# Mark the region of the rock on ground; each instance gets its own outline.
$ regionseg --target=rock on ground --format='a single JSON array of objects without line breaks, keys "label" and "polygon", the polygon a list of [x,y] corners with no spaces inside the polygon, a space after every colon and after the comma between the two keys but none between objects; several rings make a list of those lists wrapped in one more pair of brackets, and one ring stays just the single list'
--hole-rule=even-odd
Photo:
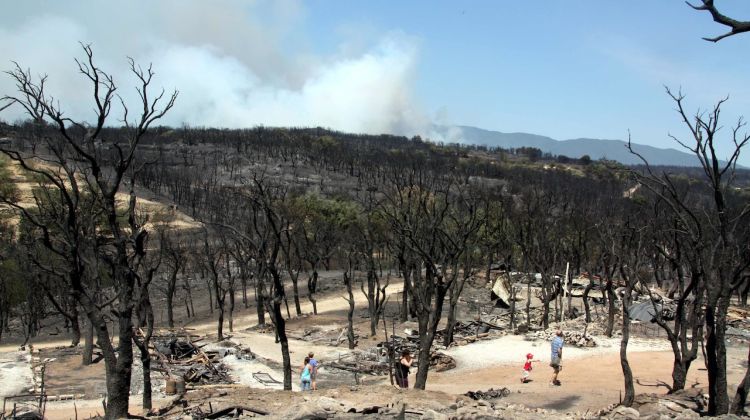
[{"label": "rock on ground", "polygon": [[621,406],[616,408],[609,414],[608,418],[611,419],[625,420],[640,419],[640,413],[636,410],[632,408],[628,407]]}]

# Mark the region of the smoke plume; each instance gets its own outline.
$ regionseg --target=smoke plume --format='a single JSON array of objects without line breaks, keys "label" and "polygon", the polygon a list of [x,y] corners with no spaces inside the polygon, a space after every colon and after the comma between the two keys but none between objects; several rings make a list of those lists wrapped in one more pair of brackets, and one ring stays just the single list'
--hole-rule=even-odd
[{"label": "smoke plume", "polygon": [[[350,48],[350,40],[344,39],[329,53],[316,52],[299,28],[304,26],[307,11],[296,1],[250,2],[227,0],[204,2],[199,0],[155,2],[140,0],[114,4],[92,1],[46,2],[40,0],[23,2],[8,7],[0,20],[0,61],[5,69],[12,68],[12,60],[36,74],[49,74],[48,89],[60,102],[68,117],[92,121],[92,93],[84,78],[78,73],[73,58],[83,56],[79,42],[91,43],[97,62],[101,68],[115,76],[118,92],[127,102],[137,100],[133,88],[135,81],[128,72],[127,56],[144,65],[153,64],[156,74],[155,87],[180,90],[178,102],[162,123],[168,125],[212,126],[233,128],[259,126],[320,126],[352,132],[414,134],[426,131],[430,125],[413,96],[412,83],[418,58],[418,42],[402,32],[388,32],[362,43],[363,48]],[[0,95],[13,93],[15,87],[7,76],[0,79]],[[0,118],[11,121],[24,117],[20,109],[9,109],[0,114]]]}]

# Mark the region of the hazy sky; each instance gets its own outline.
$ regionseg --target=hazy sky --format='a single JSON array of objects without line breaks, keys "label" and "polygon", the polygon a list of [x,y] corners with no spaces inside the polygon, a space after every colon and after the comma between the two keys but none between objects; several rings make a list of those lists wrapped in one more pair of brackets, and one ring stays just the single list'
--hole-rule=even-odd
[{"label": "hazy sky", "polygon": [[[700,37],[722,34],[725,28],[712,22],[709,15],[691,10],[682,0],[576,1],[523,1],[479,0],[468,2],[426,1],[230,1],[96,1],[6,0],[0,19],[0,64],[8,70],[13,59],[34,72],[49,74],[49,88],[74,118],[90,118],[90,95],[72,60],[81,56],[79,41],[92,44],[100,66],[114,74],[126,101],[132,97],[133,80],[128,77],[126,55],[155,66],[158,86],[180,89],[179,103],[164,122],[175,125],[244,127],[257,125],[322,126],[350,131],[431,136],[430,123],[471,125],[506,132],[523,131],[563,139],[583,137],[625,139],[630,128],[634,141],[666,148],[674,145],[666,134],[686,135],[663,86],[684,90],[689,110],[705,109],[724,96],[730,95],[723,114],[726,135],[740,114],[750,116],[750,34],[731,37],[713,45]],[[726,13],[750,21],[750,1],[728,0],[716,2]],[[0,78],[0,95],[13,92],[9,78]],[[0,117],[11,122],[20,114],[6,110]],[[750,165],[750,149],[740,162]]]}]

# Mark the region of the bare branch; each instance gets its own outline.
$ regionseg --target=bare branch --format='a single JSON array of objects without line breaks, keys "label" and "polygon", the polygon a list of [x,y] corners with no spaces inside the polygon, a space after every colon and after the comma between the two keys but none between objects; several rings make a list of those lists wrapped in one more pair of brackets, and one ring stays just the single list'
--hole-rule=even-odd
[{"label": "bare branch", "polygon": [[750,21],[739,21],[723,14],[715,7],[714,0],[701,0],[703,5],[694,5],[687,1],[686,2],[689,6],[696,10],[703,11],[708,11],[711,15],[714,21],[718,23],[730,27],[730,31],[724,34],[714,37],[703,37],[704,40],[712,42],[717,42],[727,37],[741,33],[750,31]]}]

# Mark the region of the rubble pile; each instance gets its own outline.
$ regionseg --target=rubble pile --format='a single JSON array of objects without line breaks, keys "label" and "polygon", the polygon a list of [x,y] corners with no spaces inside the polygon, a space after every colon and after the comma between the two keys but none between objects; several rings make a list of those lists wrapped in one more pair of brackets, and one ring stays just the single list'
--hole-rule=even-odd
[{"label": "rubble pile", "polygon": [[430,359],[430,368],[437,372],[441,372],[453,369],[457,366],[456,362],[454,358],[446,354],[439,352],[432,352]]},{"label": "rubble pile", "polygon": [[[596,313],[592,311],[591,316],[591,321],[587,324],[584,316],[572,319],[567,319],[566,320],[553,324],[562,328],[564,332],[569,331],[576,331],[581,333],[582,335],[585,330],[586,336],[601,336],[606,335],[607,322],[608,322],[606,312]],[[621,325],[621,315],[619,312],[615,318],[615,325]],[[615,328],[615,334],[619,332],[619,328]]]},{"label": "rubble pile", "polygon": [[[356,362],[350,360],[345,370],[352,370],[358,365],[358,371],[375,372],[379,374],[387,373],[388,351],[397,357],[404,350],[408,350],[415,359],[413,366],[417,366],[419,362],[418,357],[420,349],[420,342],[418,332],[410,328],[406,328],[403,335],[390,335],[389,340],[378,343],[376,347],[377,355],[371,352],[363,354],[359,352],[354,353],[359,355]],[[484,321],[477,321],[465,322],[457,321],[454,328],[453,341],[450,346],[461,346],[480,340],[494,338],[506,332],[502,329]],[[456,362],[452,357],[437,351],[446,348],[440,344],[443,342],[446,330],[442,329],[436,332],[429,366],[439,372],[456,368]],[[376,368],[373,364],[381,365]]]},{"label": "rubble pile", "polygon": [[466,396],[474,400],[487,400],[500,398],[510,396],[510,390],[504,387],[499,389],[490,388],[489,390],[485,391],[477,390],[479,391],[470,391],[464,394]]},{"label": "rubble pile", "polygon": [[725,334],[728,336],[730,341],[733,339],[742,342],[750,341],[750,310],[743,308],[733,306],[729,308],[727,316],[727,322],[728,326]]},{"label": "rubble pile", "polygon": [[[577,331],[564,330],[563,333],[564,342],[578,347],[596,347],[597,343],[593,336]],[[531,339],[541,339],[547,341],[551,341],[555,334],[555,330],[549,330],[539,331],[527,334],[526,336]]]},{"label": "rubble pile", "polygon": [[152,369],[161,372],[170,378],[182,378],[186,383],[197,384],[227,384],[231,383],[227,369],[221,361],[228,351],[222,349],[205,351],[198,344],[194,344],[202,339],[186,333],[178,334],[170,331],[165,334],[154,334],[152,354],[158,365]]},{"label": "rubble pile", "polygon": [[[403,350],[409,350],[414,360],[412,367],[416,368],[419,364],[419,338],[392,336],[389,341],[380,343],[374,348],[367,350],[355,350],[346,355],[342,356],[337,360],[327,362],[328,366],[338,369],[359,373],[374,375],[385,375],[392,371],[389,367],[390,362],[396,363]],[[454,358],[441,352],[433,351],[429,363],[430,368],[438,372],[449,370],[456,367],[456,362]]]},{"label": "rubble pile", "polygon": [[[383,341],[377,344],[377,348],[385,349],[382,351],[385,354],[386,349],[394,350],[396,355],[400,355],[403,350],[407,350],[411,353],[413,357],[417,357],[419,352],[420,346],[419,336],[417,330],[406,328],[403,336],[392,334],[387,341]],[[438,338],[436,337],[433,343],[438,344]]]},{"label": "rubble pile", "polygon": [[264,324],[258,324],[253,326],[246,329],[246,331],[256,332],[266,334],[273,334],[275,333],[275,329],[272,323],[266,323]]},{"label": "rubble pile", "polygon": [[[316,326],[305,328],[301,334],[287,334],[288,337],[321,345],[337,346],[341,343],[347,341],[347,328],[327,328]],[[359,339],[359,335],[355,333],[355,341]]]},{"label": "rubble pile", "polygon": [[656,311],[659,311],[662,319],[667,320],[673,320],[676,313],[676,304],[672,301],[668,299],[659,297],[652,302],[647,296],[643,296],[645,299],[639,299],[628,308],[628,312],[631,320],[636,320],[644,322],[655,322],[655,317]]},{"label": "rubble pile", "polygon": [[[457,321],[454,327],[453,336],[453,340],[449,346],[463,346],[478,341],[497,337],[503,334],[503,329],[491,323],[481,321],[475,321],[465,322]],[[446,332],[445,328],[436,332],[435,339],[435,343],[442,343]]]},{"label": "rubble pile", "polygon": [[340,357],[336,360],[329,361],[325,364],[333,368],[353,372],[374,375],[386,375],[389,371],[389,360],[386,348],[377,347],[369,350],[354,350],[348,354]]}]

